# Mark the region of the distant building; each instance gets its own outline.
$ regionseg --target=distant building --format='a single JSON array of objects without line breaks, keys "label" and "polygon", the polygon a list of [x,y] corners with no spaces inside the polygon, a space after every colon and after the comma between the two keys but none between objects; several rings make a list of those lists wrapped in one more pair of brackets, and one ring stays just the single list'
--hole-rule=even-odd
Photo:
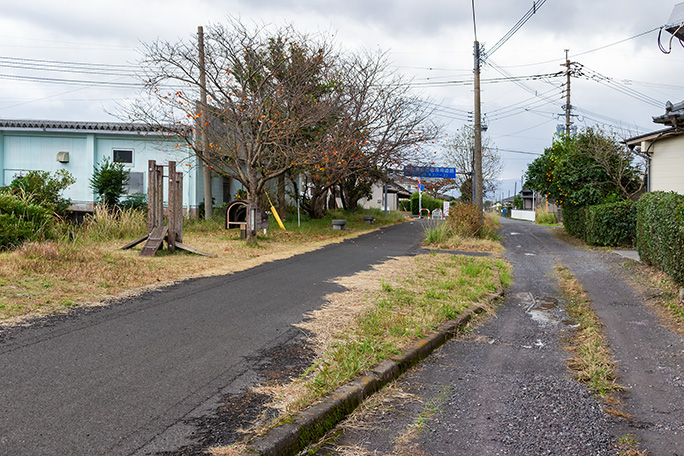
[{"label": "distant building", "polygon": [[653,117],[654,123],[662,124],[669,127],[625,140],[626,145],[647,158],[647,191],[673,191],[684,195],[684,102],[674,104],[667,102],[665,115]]},{"label": "distant building", "polygon": [[[407,189],[395,182],[389,182],[387,185],[387,211],[396,211],[400,209],[399,202],[402,199],[410,199],[411,193]],[[385,196],[384,191],[385,189],[383,181],[378,181],[371,187],[371,195],[367,198],[363,198],[358,202],[361,207],[366,208],[376,208],[384,210],[385,209],[384,200]]]}]

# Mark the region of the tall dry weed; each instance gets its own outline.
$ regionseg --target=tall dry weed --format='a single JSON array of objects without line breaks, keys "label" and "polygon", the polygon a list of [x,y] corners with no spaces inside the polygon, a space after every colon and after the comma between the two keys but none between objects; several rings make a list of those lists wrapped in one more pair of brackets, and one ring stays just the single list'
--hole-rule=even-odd
[{"label": "tall dry weed", "polygon": [[147,214],[138,209],[130,208],[110,207],[100,204],[95,207],[93,214],[85,219],[82,227],[82,231],[88,237],[93,240],[102,241],[140,237],[146,234],[147,230]]}]

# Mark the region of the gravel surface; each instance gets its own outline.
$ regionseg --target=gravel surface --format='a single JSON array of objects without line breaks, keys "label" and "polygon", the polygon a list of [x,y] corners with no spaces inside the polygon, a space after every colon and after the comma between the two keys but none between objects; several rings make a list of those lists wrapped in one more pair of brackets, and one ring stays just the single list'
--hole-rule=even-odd
[{"label": "gravel surface", "polygon": [[[617,439],[632,433],[650,455],[684,455],[684,390],[683,386],[684,344],[681,337],[660,326],[641,295],[631,289],[622,276],[621,261],[616,255],[571,247],[557,239],[550,229],[523,222],[504,220],[503,236],[508,258],[514,265],[514,282],[495,317],[490,317],[470,334],[445,345],[416,369],[398,381],[375,406],[341,426],[335,438],[318,450],[317,455],[454,455],[618,455]],[[570,356],[564,348],[564,341],[574,328],[563,310],[563,304],[552,269],[559,263],[569,267],[587,289],[597,313],[605,322],[608,341],[618,362],[620,381],[628,390],[621,396],[622,410],[633,415],[632,419],[619,418],[604,412],[604,405],[573,379],[564,361]]]}]

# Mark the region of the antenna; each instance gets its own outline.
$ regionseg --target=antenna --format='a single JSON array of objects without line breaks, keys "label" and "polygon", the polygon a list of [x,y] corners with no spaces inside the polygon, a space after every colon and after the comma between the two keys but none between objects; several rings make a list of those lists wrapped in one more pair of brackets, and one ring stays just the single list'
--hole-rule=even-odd
[{"label": "antenna", "polygon": [[684,39],[684,2],[675,5],[672,13],[668,22],[665,26],[665,30],[681,40]]}]

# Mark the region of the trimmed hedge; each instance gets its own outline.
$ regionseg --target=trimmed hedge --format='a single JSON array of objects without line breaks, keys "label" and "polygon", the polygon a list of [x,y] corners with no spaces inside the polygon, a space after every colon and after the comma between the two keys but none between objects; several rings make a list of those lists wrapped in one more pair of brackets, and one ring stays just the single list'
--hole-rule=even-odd
[{"label": "trimmed hedge", "polygon": [[591,245],[602,246],[614,246],[629,247],[635,245],[636,237],[636,222],[637,218],[635,202],[630,201],[621,201],[621,202],[583,207],[577,206],[563,206],[563,224],[567,233]]},{"label": "trimmed hedge", "polygon": [[584,209],[585,217],[585,239],[588,244],[600,246],[613,246],[630,247],[635,244],[636,234],[636,224],[637,216],[635,203],[631,201],[623,201],[615,203],[611,203],[587,207]]},{"label": "trimmed hedge", "polygon": [[[437,208],[442,209],[444,201],[440,199],[436,199],[424,193],[423,193],[421,198],[422,208],[432,211]],[[419,195],[417,191],[411,195],[411,211],[413,215],[418,215],[419,207]]]},{"label": "trimmed hedge", "polygon": [[577,206],[564,205],[562,208],[563,225],[566,232],[572,236],[584,240],[586,239],[586,224],[585,207]]},{"label": "trimmed hedge", "polygon": [[54,219],[51,211],[41,206],[33,204],[28,204],[14,195],[7,193],[0,193],[0,250],[18,246],[27,241],[44,239],[51,236],[52,229],[54,224]]},{"label": "trimmed hedge", "polygon": [[659,192],[645,193],[637,203],[637,249],[641,260],[650,265],[654,266],[668,274],[680,284],[684,284],[684,196],[673,192]]}]

